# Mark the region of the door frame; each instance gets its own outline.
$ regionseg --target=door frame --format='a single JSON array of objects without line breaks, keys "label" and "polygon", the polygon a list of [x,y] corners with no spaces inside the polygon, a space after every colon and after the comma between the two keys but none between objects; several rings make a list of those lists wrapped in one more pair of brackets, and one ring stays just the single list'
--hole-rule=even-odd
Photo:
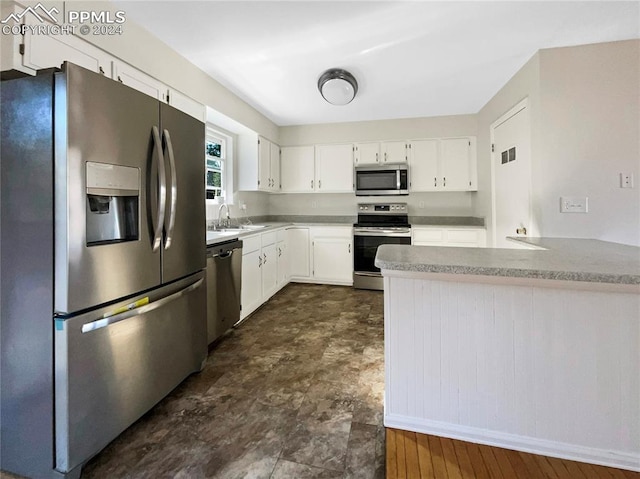
[{"label": "door frame", "polygon": [[[500,152],[496,151],[492,151],[490,156],[491,158],[491,198],[492,230],[492,245],[496,248],[497,233],[496,210],[496,185],[495,170],[496,160]],[[508,110],[490,125],[490,145],[495,145],[495,129],[507,121],[521,111],[530,107],[529,97],[527,96]],[[531,232],[533,208],[532,203],[532,174],[529,177],[529,204],[528,219],[526,227],[528,232]],[[529,135],[529,161],[531,166],[532,161],[531,154],[531,135]],[[529,116],[529,127],[531,126],[531,116]],[[529,109],[529,115],[531,112]]]}]

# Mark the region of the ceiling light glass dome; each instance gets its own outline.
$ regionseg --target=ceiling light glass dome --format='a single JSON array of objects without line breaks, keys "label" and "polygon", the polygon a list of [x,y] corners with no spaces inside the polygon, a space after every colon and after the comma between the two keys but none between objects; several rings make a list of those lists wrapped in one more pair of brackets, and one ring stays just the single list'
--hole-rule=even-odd
[{"label": "ceiling light glass dome", "polygon": [[352,74],[345,70],[335,68],[326,71],[320,77],[318,81],[318,88],[321,94],[326,101],[334,105],[345,105],[349,103],[354,99],[358,89],[358,85],[356,79]]}]

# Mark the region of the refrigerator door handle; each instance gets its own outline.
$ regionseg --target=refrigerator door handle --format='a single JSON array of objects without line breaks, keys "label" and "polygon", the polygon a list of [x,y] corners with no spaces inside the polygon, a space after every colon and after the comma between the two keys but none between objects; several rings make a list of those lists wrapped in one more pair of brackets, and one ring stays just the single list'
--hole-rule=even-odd
[{"label": "refrigerator door handle", "polygon": [[148,297],[112,311],[105,314],[102,318],[83,324],[82,329],[82,333],[87,333],[151,311],[163,306],[183,296],[196,289],[203,283],[204,279],[203,277],[185,288],[175,293],[152,302],[148,303]]},{"label": "refrigerator door handle", "polygon": [[170,134],[168,130],[164,128],[163,133],[166,143],[170,166],[171,182],[170,192],[171,196],[170,208],[169,223],[165,229],[166,231],[165,250],[169,249],[171,245],[174,230],[177,199],[177,183],[175,161],[175,159]]},{"label": "refrigerator door handle", "polygon": [[157,219],[154,235],[152,250],[154,252],[158,251],[161,244],[163,225],[163,221],[165,216],[166,200],[166,174],[164,162],[164,157],[162,151],[162,144],[161,142],[158,128],[154,125],[152,128],[152,134],[158,159],[159,191],[159,201]]}]

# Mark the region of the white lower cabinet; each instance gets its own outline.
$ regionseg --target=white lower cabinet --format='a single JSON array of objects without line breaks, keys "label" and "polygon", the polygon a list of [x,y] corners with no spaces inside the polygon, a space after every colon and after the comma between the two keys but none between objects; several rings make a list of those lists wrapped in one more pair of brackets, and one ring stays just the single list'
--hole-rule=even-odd
[{"label": "white lower cabinet", "polygon": [[353,253],[352,226],[307,226],[305,227],[292,227],[288,229],[289,235],[291,281],[347,285],[351,285],[353,281]]},{"label": "white lower cabinet", "polygon": [[241,288],[241,319],[243,319],[254,311],[274,294],[278,290],[277,277],[277,258],[276,243],[277,233],[274,231],[266,233],[243,237],[243,254]]},{"label": "white lower cabinet", "polygon": [[274,231],[272,232],[262,234],[262,262],[261,266],[262,270],[262,296],[264,302],[273,295],[277,290],[277,253],[276,249],[277,233]]},{"label": "white lower cabinet", "polygon": [[412,245],[417,246],[445,246],[468,247],[486,247],[486,229],[479,227],[463,227],[419,226],[412,226]]},{"label": "white lower cabinet", "polygon": [[286,228],[281,230],[277,231],[277,242],[276,246],[277,262],[277,289],[279,290],[289,282],[290,274],[289,256],[288,237]]},{"label": "white lower cabinet", "polygon": [[310,277],[310,227],[290,227],[286,229],[289,249],[289,273],[291,281],[308,280]]},{"label": "white lower cabinet", "polygon": [[329,237],[315,237],[313,241],[313,277],[315,281],[322,282],[344,284],[352,284],[353,280],[353,267],[352,244],[351,238]]},{"label": "white lower cabinet", "polygon": [[259,234],[242,237],[243,245],[241,304],[241,319],[245,318],[253,312],[290,281],[345,285],[352,285],[353,259],[352,226],[292,226]]},{"label": "white lower cabinet", "polygon": [[253,236],[242,238],[243,244],[242,270],[241,283],[241,320],[250,314],[262,304],[262,261],[261,234]]}]

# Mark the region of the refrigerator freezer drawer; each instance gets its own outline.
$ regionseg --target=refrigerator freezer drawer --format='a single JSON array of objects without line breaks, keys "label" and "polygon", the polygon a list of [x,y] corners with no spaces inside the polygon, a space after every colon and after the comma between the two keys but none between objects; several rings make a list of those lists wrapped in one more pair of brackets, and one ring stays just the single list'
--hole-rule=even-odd
[{"label": "refrigerator freezer drawer", "polygon": [[81,466],[164,397],[188,375],[201,369],[207,354],[206,301],[206,282],[203,271],[183,280],[131,299],[129,303],[100,309],[64,321],[56,320],[55,341],[55,376],[56,468],[65,474]]}]

